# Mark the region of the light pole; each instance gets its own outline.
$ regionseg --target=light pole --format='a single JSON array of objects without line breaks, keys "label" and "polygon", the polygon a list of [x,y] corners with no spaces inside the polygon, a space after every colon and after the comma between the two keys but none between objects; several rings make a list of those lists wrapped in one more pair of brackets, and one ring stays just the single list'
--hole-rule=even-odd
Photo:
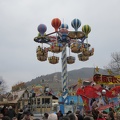
[{"label": "light pole", "polygon": [[[61,58],[62,64],[62,72],[61,76],[62,84],[62,88],[63,94],[62,94],[64,101],[64,103],[67,103],[68,89],[68,79],[67,68],[67,64],[71,64],[75,63],[75,57],[70,55],[71,52],[77,54],[78,54],[78,59],[81,61],[87,61],[91,55],[92,56],[94,53],[94,48],[90,49],[90,45],[91,46],[88,42],[88,34],[90,33],[91,29],[89,25],[85,25],[82,27],[82,31],[79,31],[78,29],[81,25],[81,21],[78,19],[73,19],[71,23],[71,25],[74,29],[76,31],[69,31],[68,29],[68,25],[64,23],[61,23],[61,21],[59,18],[55,18],[51,21],[51,25],[54,27],[55,31],[47,34],[46,32],[47,28],[46,25],[42,24],[41,23],[38,27],[38,36],[34,38],[34,41],[40,43],[36,51],[38,61],[46,61],[48,58],[49,63],[52,64],[57,64],[59,61],[59,57],[56,57],[55,54],[62,52]],[[51,52],[53,53],[53,56],[48,57],[48,53]],[[66,49],[68,48],[69,50],[69,54],[67,57]],[[45,47],[42,45],[47,44],[49,45],[49,47]]]}]

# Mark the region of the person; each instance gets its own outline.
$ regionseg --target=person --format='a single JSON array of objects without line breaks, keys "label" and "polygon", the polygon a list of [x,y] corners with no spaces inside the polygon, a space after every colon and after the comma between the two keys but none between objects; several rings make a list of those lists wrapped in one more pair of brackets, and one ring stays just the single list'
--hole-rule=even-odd
[{"label": "person", "polygon": [[98,112],[98,107],[96,107],[94,108],[93,106],[92,110],[92,114],[94,119],[96,120],[98,118],[99,110]]},{"label": "person", "polygon": [[62,111],[60,110],[57,114],[58,120],[62,117],[63,117]]},{"label": "person", "polygon": [[87,116],[88,117],[83,118],[83,120],[91,120],[91,118]]},{"label": "person", "polygon": [[101,112],[100,114],[99,112],[97,120],[106,120],[103,116]]},{"label": "person", "polygon": [[9,117],[10,117],[11,120],[12,120],[13,116],[14,118],[16,114],[13,108],[11,107],[13,106],[9,106],[8,112],[7,112]]},{"label": "person", "polygon": [[70,118],[66,116],[64,116],[59,119],[61,120],[70,120]]},{"label": "person", "polygon": [[100,101],[95,100],[92,104],[92,108],[94,108],[98,107],[98,102]]},{"label": "person", "polygon": [[78,119],[79,120],[83,120],[83,116],[81,115],[79,109],[77,112],[76,110],[76,115]]},{"label": "person", "polygon": [[35,120],[42,120],[38,118],[34,118],[36,119],[32,119]]},{"label": "person", "polygon": [[48,115],[48,113],[44,113],[44,115],[43,120],[48,120],[49,113]]},{"label": "person", "polygon": [[84,118],[84,119],[88,120],[86,119],[90,118],[90,120],[95,120],[93,117],[92,113],[89,109],[88,111],[86,111]]},{"label": "person", "polygon": [[17,115],[17,119],[20,120],[21,120],[21,116],[23,115],[23,111],[24,110],[20,109]]},{"label": "person", "polygon": [[12,120],[18,120],[17,117],[13,117]]},{"label": "person", "polygon": [[4,116],[8,116],[8,109],[5,105],[1,110],[1,112]]},{"label": "person", "polygon": [[28,111],[24,113],[24,116],[22,120],[33,120],[33,117],[31,116],[31,112],[30,114]]},{"label": "person", "polygon": [[92,98],[90,102],[90,106],[92,106],[93,102],[96,101],[95,98]]},{"label": "person", "polygon": [[108,116],[108,112],[107,112],[103,110],[102,113],[102,115],[106,120]]},{"label": "person", "polygon": [[58,120],[57,114],[53,113],[50,113],[52,114],[49,114],[48,119],[49,120]]},{"label": "person", "polygon": [[73,112],[69,110],[66,114],[67,115]]},{"label": "person", "polygon": [[118,107],[116,113],[116,120],[120,120],[120,107]]},{"label": "person", "polygon": [[0,113],[0,120],[2,120],[3,116],[4,117],[3,113]]},{"label": "person", "polygon": [[68,114],[69,119],[72,120],[77,120],[77,116],[73,113],[69,113],[71,114]]},{"label": "person", "polygon": [[110,111],[108,114],[108,120],[110,119],[111,120],[115,120],[113,111]]},{"label": "person", "polygon": [[6,116],[5,116],[1,119],[4,120],[11,120],[10,117]]}]

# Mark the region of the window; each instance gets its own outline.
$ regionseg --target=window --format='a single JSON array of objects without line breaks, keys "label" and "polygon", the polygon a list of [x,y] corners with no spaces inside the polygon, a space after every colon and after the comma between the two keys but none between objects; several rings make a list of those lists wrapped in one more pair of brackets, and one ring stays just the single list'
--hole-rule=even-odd
[{"label": "window", "polygon": [[40,98],[37,98],[37,105],[40,105]]},{"label": "window", "polygon": [[28,97],[26,92],[25,94],[23,94],[25,99],[29,98]]},{"label": "window", "polygon": [[42,104],[50,104],[50,98],[42,98]]},{"label": "window", "polygon": [[34,100],[34,104],[36,104],[36,97]]}]

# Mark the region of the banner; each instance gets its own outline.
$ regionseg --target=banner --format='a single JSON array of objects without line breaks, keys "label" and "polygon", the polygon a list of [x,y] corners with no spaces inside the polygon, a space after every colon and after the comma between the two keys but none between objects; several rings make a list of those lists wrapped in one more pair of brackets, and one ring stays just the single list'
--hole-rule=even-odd
[{"label": "banner", "polygon": [[116,76],[109,75],[95,74],[93,77],[94,82],[97,84],[120,84],[120,78]]},{"label": "banner", "polygon": [[89,102],[89,98],[85,97],[86,96],[81,96],[83,101],[84,107],[84,109],[85,111],[90,110]]}]

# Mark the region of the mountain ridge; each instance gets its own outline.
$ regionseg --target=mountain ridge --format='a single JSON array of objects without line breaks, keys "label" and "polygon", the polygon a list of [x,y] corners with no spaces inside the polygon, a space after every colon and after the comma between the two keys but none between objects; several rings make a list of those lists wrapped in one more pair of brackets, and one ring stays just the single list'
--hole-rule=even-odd
[{"label": "mountain ridge", "polygon": [[[44,75],[42,75],[35,78],[28,82],[26,82],[26,85],[28,86],[37,85],[35,84],[40,84],[45,86],[49,86],[51,88],[56,91],[57,90],[61,90],[62,88],[61,73],[62,72],[55,72],[50,74]],[[88,67],[84,67],[84,68],[72,70],[68,71],[68,81],[69,81],[68,85],[74,84],[77,83],[77,82],[79,78],[83,80],[91,78],[94,74],[94,69],[96,68]],[[104,69],[99,68],[99,73],[102,74],[108,74],[106,70]]]}]

